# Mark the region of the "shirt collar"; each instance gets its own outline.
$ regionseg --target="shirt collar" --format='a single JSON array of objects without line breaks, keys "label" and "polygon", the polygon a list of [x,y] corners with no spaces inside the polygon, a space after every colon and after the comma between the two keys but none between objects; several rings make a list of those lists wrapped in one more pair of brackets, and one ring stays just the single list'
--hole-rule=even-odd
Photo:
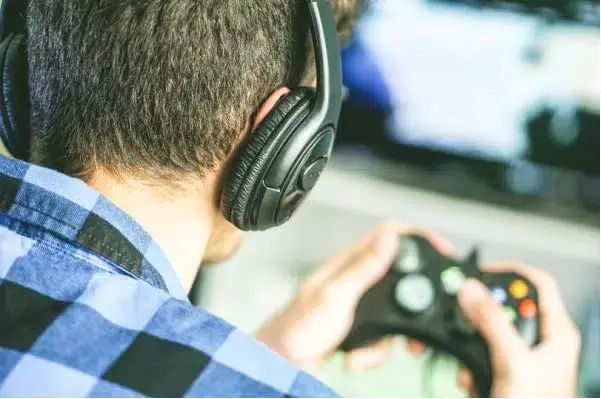
[{"label": "shirt collar", "polygon": [[92,252],[107,260],[115,267],[125,273],[142,280],[181,299],[186,298],[185,292],[165,254],[139,224],[95,190],[81,180],[73,178],[52,170],[0,155],[0,213],[6,213],[12,218],[26,223],[38,226],[62,238],[79,247]]}]

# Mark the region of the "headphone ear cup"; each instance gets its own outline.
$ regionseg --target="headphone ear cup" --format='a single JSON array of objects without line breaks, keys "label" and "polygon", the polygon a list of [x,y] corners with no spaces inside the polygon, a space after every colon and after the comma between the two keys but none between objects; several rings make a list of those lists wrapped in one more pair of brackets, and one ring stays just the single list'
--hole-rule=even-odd
[{"label": "headphone ear cup", "polygon": [[0,80],[1,89],[0,98],[0,134],[9,152],[14,156],[21,159],[28,159],[30,151],[30,126],[29,115],[28,66],[26,54],[26,42],[24,34],[12,34],[0,44]]},{"label": "headphone ear cup", "polygon": [[221,199],[221,211],[228,220],[241,230],[254,230],[247,216],[250,200],[255,188],[260,184],[269,166],[278,152],[299,125],[309,114],[315,99],[315,92],[312,88],[302,87],[294,89],[278,103],[250,136],[239,152],[224,183]]}]

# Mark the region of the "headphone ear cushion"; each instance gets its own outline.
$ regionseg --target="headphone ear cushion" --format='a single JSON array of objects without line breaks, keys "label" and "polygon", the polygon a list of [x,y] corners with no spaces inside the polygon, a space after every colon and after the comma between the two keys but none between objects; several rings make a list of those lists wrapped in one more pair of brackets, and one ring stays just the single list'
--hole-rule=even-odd
[{"label": "headphone ear cushion", "polygon": [[275,106],[250,136],[248,140],[239,151],[238,155],[232,165],[224,185],[221,200],[221,210],[225,217],[240,229],[245,230],[253,228],[246,225],[246,214],[247,206],[254,189],[259,182],[277,152],[299,125],[309,114],[315,98],[315,92],[312,88],[301,87],[294,89]]},{"label": "headphone ear cushion", "polygon": [[7,148],[12,155],[21,159],[28,159],[30,150],[30,133],[28,83],[28,66],[26,54],[26,42],[24,34],[13,34],[0,44],[0,83],[1,87],[0,110],[0,133]]}]

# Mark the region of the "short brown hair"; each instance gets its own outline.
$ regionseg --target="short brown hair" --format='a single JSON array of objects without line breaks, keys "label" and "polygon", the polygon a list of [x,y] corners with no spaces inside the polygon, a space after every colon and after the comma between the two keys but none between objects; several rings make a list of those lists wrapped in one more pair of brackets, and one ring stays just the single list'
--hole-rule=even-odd
[{"label": "short brown hair", "polygon": [[[308,45],[309,21],[304,0],[155,0],[128,2],[109,0],[82,0],[74,1],[30,0],[28,8],[28,40],[32,120],[33,161],[85,179],[90,178],[99,167],[115,175],[132,174],[144,179],[177,179],[185,175],[204,173],[226,157],[263,100],[275,89],[284,85],[294,87],[314,76],[313,56]],[[356,12],[353,0],[333,0],[342,39],[348,37]]]}]

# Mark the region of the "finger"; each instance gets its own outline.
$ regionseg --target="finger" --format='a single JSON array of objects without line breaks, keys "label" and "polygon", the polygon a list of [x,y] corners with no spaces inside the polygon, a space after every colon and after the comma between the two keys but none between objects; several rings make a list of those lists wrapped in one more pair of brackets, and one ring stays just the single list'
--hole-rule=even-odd
[{"label": "finger", "polygon": [[457,384],[459,388],[463,390],[467,393],[467,397],[474,398],[479,397],[476,387],[473,381],[473,377],[471,371],[465,366],[461,365],[458,371],[457,378]]},{"label": "finger", "polygon": [[323,290],[328,300],[344,301],[350,305],[355,306],[368,289],[385,276],[391,257],[385,257],[370,253],[365,253],[344,271],[344,273],[339,275],[325,285]]},{"label": "finger", "polygon": [[550,275],[543,271],[530,266],[512,262],[504,262],[484,266],[482,269],[488,272],[513,272],[520,275],[531,282],[535,287],[537,292],[541,329],[541,337],[543,341],[551,338],[553,334],[560,334],[566,330],[566,326],[572,326],[572,321],[566,308],[559,292],[555,281]]},{"label": "finger", "polygon": [[421,354],[425,351],[425,347],[424,343],[421,342],[416,340],[408,340],[407,343],[407,348],[409,352],[413,355],[417,355]]},{"label": "finger", "polygon": [[345,262],[338,263],[334,269],[330,277],[334,279],[351,267],[360,263],[362,259],[372,254],[379,257],[389,263],[383,265],[384,271],[388,270],[389,265],[392,261],[398,247],[399,225],[393,222],[382,222],[375,227],[369,234],[370,240],[359,251],[355,252],[354,256],[349,256],[345,258]]},{"label": "finger", "polygon": [[338,270],[346,264],[355,261],[362,254],[373,248],[380,232],[380,227],[375,229],[374,229],[358,241],[349,245],[341,251],[332,256],[307,279],[307,284],[312,284],[317,286],[322,284],[338,273]]},{"label": "finger", "polygon": [[363,296],[365,292],[377,282],[382,279],[388,270],[394,258],[398,244],[397,235],[383,234],[379,238],[377,245],[374,249],[360,254],[358,258],[349,263],[335,276],[323,285],[327,288],[328,294],[332,294],[336,298],[341,299],[354,304]]},{"label": "finger", "polygon": [[526,349],[526,344],[520,338],[514,326],[503,310],[500,304],[496,302],[485,286],[479,281],[473,279],[469,279],[464,282],[459,292],[458,298],[462,311],[475,328],[480,332],[490,347],[493,359],[497,358],[499,359],[506,358]]},{"label": "finger", "polygon": [[452,251],[452,247],[450,243],[432,233],[422,230],[414,228],[409,228],[404,225],[393,222],[384,222],[376,229],[374,238],[360,254],[350,262],[339,265],[338,274],[331,279],[340,279],[344,280],[351,279],[350,275],[354,275],[357,282],[363,282],[366,284],[360,284],[361,293],[380,279],[389,269],[393,261],[397,251],[399,243],[399,236],[403,234],[421,234],[433,242],[437,249],[443,252]]},{"label": "finger", "polygon": [[404,224],[402,223],[392,221],[388,221],[381,224],[380,228],[394,232],[397,236],[404,235],[418,235],[427,239],[438,251],[444,255],[451,255],[454,250],[454,248],[451,242],[443,237],[428,230],[421,228]]},{"label": "finger", "polygon": [[421,235],[428,239],[435,248],[444,255],[450,255],[453,251],[453,246],[449,241],[440,236],[426,230],[409,226],[404,224],[392,221],[386,221],[380,223],[365,236],[358,241],[348,246],[343,250],[331,257],[318,269],[311,275],[307,281],[308,284],[317,285],[323,284],[326,280],[331,279],[343,271],[348,264],[356,263],[356,260],[368,251],[377,251],[377,246],[383,236],[399,236],[405,234],[414,234]]},{"label": "finger", "polygon": [[345,369],[352,371],[360,371],[374,368],[381,364],[388,359],[392,350],[393,337],[385,337],[373,346],[357,349],[345,355]]},{"label": "finger", "polygon": [[458,371],[457,378],[457,385],[462,389],[468,392],[471,390],[473,385],[471,373],[466,367],[462,366],[461,366]]},{"label": "finger", "polygon": [[415,228],[404,234],[411,234],[420,235],[426,238],[438,252],[445,256],[451,256],[454,251],[454,246],[450,241],[443,237],[439,235],[432,232],[421,229]]}]

